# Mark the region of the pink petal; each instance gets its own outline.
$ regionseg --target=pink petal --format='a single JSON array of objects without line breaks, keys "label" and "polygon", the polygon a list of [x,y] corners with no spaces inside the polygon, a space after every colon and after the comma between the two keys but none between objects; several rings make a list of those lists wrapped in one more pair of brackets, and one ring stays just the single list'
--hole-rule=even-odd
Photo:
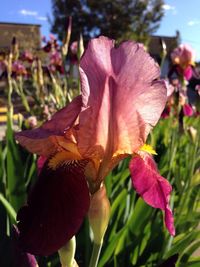
[{"label": "pink petal", "polygon": [[172,212],[169,206],[169,201],[170,195],[172,188],[168,181],[161,176],[158,172],[156,165],[153,159],[150,155],[146,153],[142,153],[142,156],[137,156],[132,159],[129,166],[131,174],[133,186],[139,195],[143,198],[146,203],[155,208],[159,208],[165,211],[165,224],[168,230],[171,235],[175,235],[174,222]]},{"label": "pink petal", "polygon": [[39,158],[37,160],[37,171],[39,175],[44,165],[47,160],[47,158],[43,156],[39,156]]},{"label": "pink petal", "polygon": [[181,44],[176,48],[175,48],[171,54],[172,63],[177,64],[184,68],[192,64],[195,60],[195,52],[189,45],[185,44]]},{"label": "pink petal", "polygon": [[37,255],[49,255],[55,252],[68,242],[67,241],[75,235],[79,229],[85,216],[89,209],[90,199],[88,187],[84,175],[84,168],[89,161],[85,160],[64,164],[55,170],[50,169],[47,162],[46,162],[34,187],[29,195],[27,205],[21,208],[17,216],[19,232],[19,240],[20,244],[24,251]]},{"label": "pink petal", "polygon": [[117,48],[114,47],[114,41],[104,37],[100,37],[91,41],[81,60],[80,68],[83,103],[85,108],[80,115],[80,122],[78,136],[78,145],[81,152],[87,155],[91,154],[98,153],[101,158],[105,151],[107,155],[120,151],[124,151],[121,153],[131,153],[139,148],[144,143],[149,132],[152,126],[156,124],[166,103],[166,87],[164,82],[156,80],[159,76],[159,68],[152,58],[145,52],[142,46],[133,42],[124,42]]},{"label": "pink petal", "polygon": [[188,66],[185,70],[184,68],[183,75],[185,78],[185,79],[189,81],[192,77],[193,73],[192,67],[190,66]]},{"label": "pink petal", "polygon": [[22,145],[31,152],[47,157],[56,152],[58,148],[57,142],[55,137],[64,136],[64,132],[71,127],[74,123],[81,110],[82,102],[81,98],[82,97],[78,96],[66,107],[55,113],[51,120],[50,120],[45,123],[40,127],[36,129],[32,130],[23,131],[16,134],[16,138],[19,142]]},{"label": "pink petal", "polygon": [[183,112],[185,116],[191,116],[195,113],[194,112],[192,108],[189,104],[185,104],[183,107]]},{"label": "pink petal", "polygon": [[170,84],[168,80],[165,80],[165,82],[167,89],[167,98],[168,100],[173,93],[175,89],[175,87],[171,84]]},{"label": "pink petal", "polygon": [[164,119],[169,117],[170,113],[171,110],[169,106],[166,106],[164,110],[161,115],[161,119],[162,117]]}]

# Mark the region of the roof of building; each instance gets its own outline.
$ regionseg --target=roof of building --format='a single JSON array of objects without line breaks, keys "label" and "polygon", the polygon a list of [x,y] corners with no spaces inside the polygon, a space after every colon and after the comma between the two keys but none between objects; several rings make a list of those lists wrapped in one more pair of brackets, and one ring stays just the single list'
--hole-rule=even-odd
[{"label": "roof of building", "polygon": [[1,22],[0,20],[0,25],[15,25],[28,26],[32,26],[41,27],[41,24],[37,24],[23,23],[9,22]]},{"label": "roof of building", "polygon": [[174,48],[178,46],[179,42],[179,33],[177,33],[177,35],[172,37],[166,36],[151,36],[150,38],[149,47],[149,51],[152,56],[159,56],[162,54],[163,50],[163,45],[166,46],[166,50],[168,55],[172,52]]}]

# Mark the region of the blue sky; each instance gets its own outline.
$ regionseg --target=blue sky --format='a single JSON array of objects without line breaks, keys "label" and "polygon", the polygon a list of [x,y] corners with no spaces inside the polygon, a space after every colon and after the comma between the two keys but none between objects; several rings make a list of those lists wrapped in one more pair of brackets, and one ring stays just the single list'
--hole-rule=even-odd
[{"label": "blue sky", "polygon": [[[197,59],[200,60],[200,0],[192,0],[188,1],[184,0],[166,0],[164,6],[165,14],[162,20],[161,25],[159,29],[155,34],[159,35],[170,36],[174,36],[177,30],[179,30],[181,34],[181,39],[182,43],[187,43],[191,45],[196,51]],[[51,16],[51,0],[2,0],[1,9],[0,22],[15,22],[28,23],[41,24],[41,31],[42,35],[48,36],[50,30],[50,26],[47,17],[48,15]]]}]

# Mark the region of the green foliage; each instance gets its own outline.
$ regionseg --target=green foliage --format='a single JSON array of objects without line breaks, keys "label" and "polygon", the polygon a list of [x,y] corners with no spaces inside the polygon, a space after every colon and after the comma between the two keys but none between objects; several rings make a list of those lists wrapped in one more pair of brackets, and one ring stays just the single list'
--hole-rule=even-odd
[{"label": "green foliage", "polygon": [[[200,218],[199,205],[200,180],[198,167],[199,165],[199,136],[196,136],[196,140],[193,140],[187,131],[188,126],[198,127],[199,118],[195,118],[185,119],[185,132],[180,135],[177,123],[172,117],[166,120],[161,120],[153,132],[149,141],[155,146],[159,156],[156,157],[161,174],[166,175],[173,185],[173,194],[171,202],[174,210],[176,229],[176,234],[175,238],[169,236],[163,224],[163,220],[161,212],[150,207],[133,191],[128,168],[129,158],[120,163],[106,179],[106,185],[107,191],[111,204],[111,217],[109,226],[104,239],[104,243],[98,266],[156,266],[160,265],[169,258],[173,258],[173,255],[178,254],[178,258],[176,266],[199,266],[200,259],[193,257],[193,253],[199,248],[200,242],[200,232],[198,229],[198,223]],[[28,186],[35,178],[35,158],[30,155],[24,160],[24,151],[14,142],[12,130],[8,128],[7,137],[7,143],[1,143],[0,155],[1,173],[0,181],[1,185],[0,201],[1,225],[7,226],[7,234],[4,235],[4,243],[6,236],[9,237],[8,226],[15,221],[15,216],[16,212],[25,199]],[[84,266],[88,265],[91,248],[91,243],[89,226],[86,220],[77,237],[77,261],[84,262]],[[45,259],[39,258],[39,266],[58,266],[59,262],[56,254]],[[11,222],[7,225],[8,220]]]},{"label": "green foliage", "polygon": [[[174,238],[169,235],[164,226],[162,212],[147,205],[136,193],[133,189],[130,177],[129,166],[130,157],[124,160],[107,176],[105,183],[111,206],[110,222],[105,237],[98,267],[105,267],[158,266],[170,266],[183,267],[195,267],[200,266],[200,258],[193,256],[200,245],[200,232],[198,225],[200,218],[200,204],[199,200],[200,184],[200,173],[199,169],[200,161],[200,137],[198,131],[192,133],[190,128],[199,129],[200,117],[183,118],[183,128],[179,127],[178,119],[172,115],[167,119],[161,119],[151,134],[148,141],[158,153],[155,157],[160,173],[169,180],[173,187],[173,191],[170,204],[174,212],[176,234]],[[16,215],[19,209],[26,201],[28,191],[37,178],[36,161],[36,156],[28,153],[15,141],[12,120],[12,105],[11,101],[12,87],[16,86],[10,76],[9,83],[7,129],[5,140],[0,143],[0,258],[0,266],[10,266],[10,248],[11,238],[10,231],[12,224],[16,222]],[[60,109],[78,93],[78,86],[73,87],[74,80],[71,76],[61,79],[58,73],[50,73],[49,85],[52,89],[42,98],[37,81],[33,79],[33,88],[37,89],[31,94],[38,105],[38,109],[41,109],[41,103],[51,103],[52,98],[56,109]],[[87,217],[77,235],[77,242],[76,259],[80,267],[88,267],[92,248],[92,236]],[[36,257],[40,267],[60,267],[58,255],[54,254],[49,257]],[[22,88],[19,94],[23,100],[30,92]],[[22,103],[26,106],[26,100]],[[38,68],[38,72],[43,70]],[[144,3],[147,1],[138,1]]]},{"label": "green foliage", "polygon": [[52,23],[52,31],[58,34],[60,40],[63,40],[64,36],[63,35],[66,29],[67,17],[72,16],[73,25],[72,40],[78,40],[81,33],[82,33],[85,40],[98,35],[105,35],[116,40],[133,39],[141,41],[146,41],[149,34],[152,34],[158,27],[161,19],[164,13],[162,8],[163,2],[162,0],[147,0],[143,1],[131,0],[120,0],[116,1],[106,0],[99,1],[87,0],[88,1],[80,0],[67,0],[63,1],[59,0],[52,0],[52,8],[54,17]]},{"label": "green foliage", "polygon": [[[173,185],[173,195],[171,201],[171,206],[174,207],[176,230],[176,238],[170,237],[163,226],[163,220],[159,211],[154,210],[143,202],[131,188],[128,166],[128,162],[126,162],[127,168],[124,170],[124,164],[120,164],[106,180],[107,190],[112,204],[110,225],[107,231],[100,261],[98,266],[157,266],[167,259],[176,254],[179,255],[176,266],[196,266],[200,261],[194,262],[192,256],[195,250],[199,247],[200,233],[198,229],[198,223],[200,218],[199,205],[199,184],[200,180],[196,177],[199,173],[198,164],[200,150],[199,149],[199,136],[196,136],[195,142],[186,130],[182,135],[179,131],[177,122],[172,118],[165,120],[161,120],[151,135],[151,142],[157,149],[158,155],[156,159],[160,170],[161,174],[166,175]],[[185,119],[185,129],[192,125],[197,128],[199,122],[199,118]]]}]

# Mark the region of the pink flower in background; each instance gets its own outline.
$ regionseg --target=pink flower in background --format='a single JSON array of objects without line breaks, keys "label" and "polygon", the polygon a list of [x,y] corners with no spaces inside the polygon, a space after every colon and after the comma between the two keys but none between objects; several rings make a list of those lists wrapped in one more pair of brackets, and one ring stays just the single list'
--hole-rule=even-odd
[{"label": "pink flower in background", "polygon": [[70,46],[70,50],[71,54],[70,56],[70,60],[72,64],[77,65],[78,63],[78,41],[74,41]]},{"label": "pink flower in background", "polygon": [[174,86],[171,82],[170,84],[168,80],[165,80],[166,85],[167,89],[167,98],[169,99],[171,97],[175,90],[175,84]]},{"label": "pink flower in background", "polygon": [[49,69],[53,72],[57,71],[56,70],[60,72],[60,73],[64,73],[64,69],[62,61],[61,53],[58,51],[56,50],[50,53],[50,62]]},{"label": "pink flower in background", "polygon": [[180,47],[175,48],[171,54],[171,59],[173,64],[176,65],[177,65],[177,70],[179,74],[184,76],[186,80],[189,80],[192,76],[192,65],[194,65],[195,57],[195,53],[193,49],[188,45],[184,44],[182,44],[178,46]]},{"label": "pink flower in background", "polygon": [[186,116],[190,116],[194,115],[194,112],[192,107],[190,107],[192,106],[188,104],[184,104],[183,107],[183,114]]},{"label": "pink flower in background", "polygon": [[56,39],[56,37],[52,34],[50,32],[49,37],[52,42],[54,42]]},{"label": "pink flower in background", "polygon": [[73,55],[77,55],[78,49],[78,41],[76,41],[72,42],[72,44],[70,46],[70,50]]},{"label": "pink flower in background", "polygon": [[160,71],[158,66],[139,44],[130,41],[122,43],[119,47],[115,47],[114,41],[103,36],[90,41],[88,47],[80,61],[81,95],[75,98],[69,105],[58,112],[51,119],[38,128],[31,131],[24,131],[16,135],[17,140],[30,151],[47,158],[41,171],[37,182],[30,195],[26,206],[22,207],[18,214],[21,244],[28,251],[34,254],[48,255],[56,251],[66,243],[78,230],[89,208],[90,202],[90,195],[97,191],[108,173],[123,159],[131,155],[133,156],[130,165],[130,169],[134,188],[148,204],[165,212],[165,223],[170,234],[174,235],[173,217],[169,205],[169,197],[171,190],[169,182],[159,175],[153,158],[146,152],[141,152],[150,131],[156,124],[165,106],[167,98],[167,89],[164,81],[159,80]]},{"label": "pink flower in background", "polygon": [[170,106],[168,104],[168,107],[167,105],[161,115],[161,118],[165,119],[169,117],[171,110]]},{"label": "pink flower in background", "polygon": [[53,51],[50,55],[50,64],[55,65],[62,65],[62,58],[60,52],[59,52],[55,50],[56,51]]},{"label": "pink flower in background", "polygon": [[188,81],[192,78],[193,72],[192,68],[191,66],[187,66],[184,70],[182,67],[178,66],[177,65],[176,69],[179,74],[183,75],[184,78]]},{"label": "pink flower in background", "polygon": [[17,76],[20,75],[26,75],[27,73],[27,71],[25,67],[21,62],[17,61],[15,61],[12,65],[12,73]]},{"label": "pink flower in background", "polygon": [[59,47],[57,40],[54,36],[55,35],[50,34],[50,39],[48,42],[45,37],[45,40],[43,37],[43,43],[44,41],[45,45],[43,48],[44,51],[48,53],[51,51],[55,50],[53,49],[57,50]]},{"label": "pink flower in background", "polygon": [[36,127],[38,123],[37,118],[36,116],[35,116],[31,116],[27,118],[25,122],[26,127],[29,129],[37,128]]},{"label": "pink flower in background", "polygon": [[194,65],[195,57],[195,53],[193,49],[188,45],[184,44],[182,44],[178,46],[180,47],[175,48],[171,54],[171,57],[173,64],[178,65],[184,69],[191,65]]},{"label": "pink flower in background", "polygon": [[34,59],[34,58],[33,54],[29,51],[24,51],[21,56],[20,59],[23,61],[29,61],[27,62],[32,63]]},{"label": "pink flower in background", "polygon": [[199,84],[195,86],[195,90],[196,90],[199,96],[200,96],[200,85]]}]

